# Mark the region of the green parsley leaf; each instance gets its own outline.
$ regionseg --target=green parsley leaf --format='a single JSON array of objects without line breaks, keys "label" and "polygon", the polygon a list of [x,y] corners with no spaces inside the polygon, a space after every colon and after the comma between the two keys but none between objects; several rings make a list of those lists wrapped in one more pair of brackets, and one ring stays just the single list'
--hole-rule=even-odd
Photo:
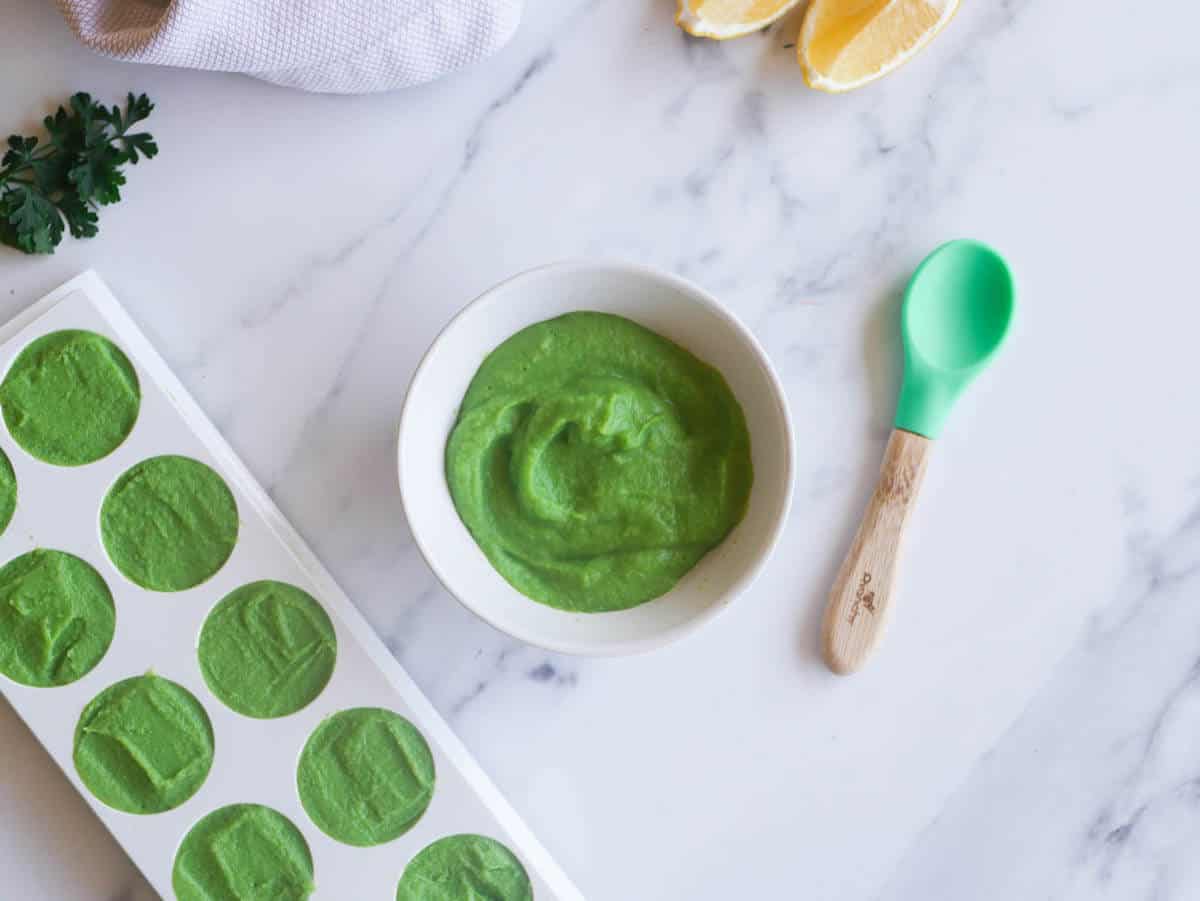
[{"label": "green parsley leaf", "polygon": [[4,196],[3,214],[15,233],[15,245],[28,254],[51,253],[62,237],[63,222],[55,205],[34,189],[24,185],[20,185]]},{"label": "green parsley leaf", "polygon": [[127,182],[119,167],[127,160],[125,153],[106,143],[88,148],[80,162],[69,170],[68,178],[75,187],[79,199],[85,202],[95,201],[101,204],[117,203],[120,199],[119,188]]},{"label": "green parsley leaf", "polygon": [[72,236],[76,238],[94,237],[98,232],[98,215],[94,209],[75,195],[68,193],[63,195],[58,204],[59,210],[67,222],[67,226]]},{"label": "green parsley leaf", "polygon": [[36,137],[26,138],[14,135],[8,138],[9,149],[0,160],[0,164],[6,167],[19,165],[31,161],[33,157],[33,153],[39,141]]},{"label": "green parsley leaf", "polygon": [[30,253],[52,253],[67,230],[76,238],[92,237],[98,233],[98,207],[118,202],[127,179],[122,168],[156,156],[159,148],[150,133],[129,130],[150,115],[155,105],[144,95],[128,94],[124,111],[118,106],[106,107],[81,91],[43,120],[48,139],[44,144],[36,137],[10,136],[0,163],[0,243]]}]

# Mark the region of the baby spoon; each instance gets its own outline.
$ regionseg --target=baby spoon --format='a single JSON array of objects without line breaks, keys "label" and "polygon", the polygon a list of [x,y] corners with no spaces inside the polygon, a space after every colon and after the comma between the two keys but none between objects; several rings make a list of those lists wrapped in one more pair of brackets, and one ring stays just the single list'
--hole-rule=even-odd
[{"label": "baby spoon", "polygon": [[845,674],[859,670],[880,641],[893,599],[896,569],[902,539],[922,481],[929,451],[957,397],[994,355],[1008,332],[1014,306],[1014,283],[1006,262],[994,251],[975,241],[959,240],[940,246],[919,265],[906,290],[902,308],[902,333],[905,369],[893,430],[884,455],[879,480],[850,549],[834,581],[823,623],[823,646],[826,662],[835,673]]}]

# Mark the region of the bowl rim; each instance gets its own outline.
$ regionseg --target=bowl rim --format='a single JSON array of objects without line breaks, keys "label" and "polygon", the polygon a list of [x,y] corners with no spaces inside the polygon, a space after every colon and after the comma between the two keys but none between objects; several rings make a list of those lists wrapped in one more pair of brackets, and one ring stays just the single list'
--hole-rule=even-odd
[{"label": "bowl rim", "polygon": [[[772,361],[752,331],[733,312],[710,293],[679,275],[647,265],[622,260],[570,258],[543,264],[515,273],[481,292],[459,309],[434,337],[412,373],[400,410],[396,449],[397,474],[401,504],[414,544],[439,583],[459,604],[497,630],[530,645],[552,652],[595,658],[635,655],[661,648],[691,634],[708,623],[751,588],[773,556],[789,519],[794,493],[794,432],[784,388]],[[582,271],[618,272],[666,284],[712,310],[734,329],[751,349],[772,388],[773,398],[785,436],[783,471],[785,485],[783,501],[765,541],[750,567],[731,584],[722,596],[679,624],[649,636],[595,645],[577,641],[557,641],[504,622],[456,591],[434,561],[410,514],[403,459],[409,407],[429,361],[451,330],[463,319],[516,283],[556,274]]]}]

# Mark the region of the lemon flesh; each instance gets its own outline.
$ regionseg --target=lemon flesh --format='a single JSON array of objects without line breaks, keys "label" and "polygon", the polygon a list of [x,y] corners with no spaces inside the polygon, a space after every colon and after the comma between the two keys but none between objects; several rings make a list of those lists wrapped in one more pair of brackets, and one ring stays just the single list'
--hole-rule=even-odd
[{"label": "lemon flesh", "polygon": [[801,0],[678,0],[677,24],[685,31],[694,36],[711,38],[720,40],[742,36],[764,28],[797,6]]},{"label": "lemon flesh", "polygon": [[958,0],[813,0],[802,27],[798,53],[806,79],[812,87],[830,91],[845,91],[867,83],[891,71],[909,59],[936,35],[957,9]]}]

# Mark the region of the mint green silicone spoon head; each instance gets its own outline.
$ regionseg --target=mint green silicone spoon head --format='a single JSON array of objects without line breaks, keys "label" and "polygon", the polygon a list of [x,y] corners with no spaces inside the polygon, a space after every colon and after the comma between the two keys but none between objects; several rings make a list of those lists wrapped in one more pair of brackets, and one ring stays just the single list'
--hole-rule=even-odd
[{"label": "mint green silicone spoon head", "polygon": [[956,240],[940,246],[920,264],[907,287],[902,310],[902,334],[905,357],[905,370],[895,422],[896,427],[931,438],[939,437],[947,415],[960,393],[990,360],[1007,335],[1014,310],[1014,288],[1012,275],[1005,261],[989,247],[971,240]]}]

